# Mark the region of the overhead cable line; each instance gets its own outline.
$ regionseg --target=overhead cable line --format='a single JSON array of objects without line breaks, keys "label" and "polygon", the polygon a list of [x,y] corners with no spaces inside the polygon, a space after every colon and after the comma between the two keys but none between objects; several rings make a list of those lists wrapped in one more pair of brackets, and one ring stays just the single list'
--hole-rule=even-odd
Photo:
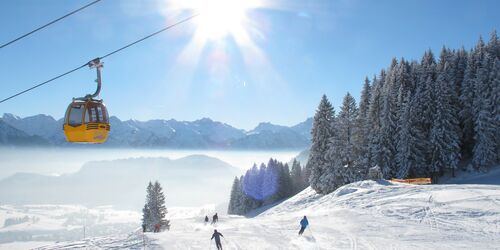
[{"label": "overhead cable line", "polygon": [[8,42],[1,45],[0,44],[0,49],[1,49],[30,35],[36,32],[53,24],[61,20],[78,12],[97,3],[101,1],[102,0],[96,0],[92,2],[73,11],[50,22],[31,31]]},{"label": "overhead cable line", "polygon": [[[108,57],[125,49],[143,41],[158,34],[190,20],[201,14],[194,14],[194,15],[179,21],[175,23],[170,25],[142,38],[137,40],[122,47],[106,54],[102,56],[95,59],[102,59]],[[39,84],[33,86],[25,90],[19,92],[4,99],[0,100],[0,103],[2,103],[13,98],[37,88],[42,86],[62,77],[74,72],[89,65],[94,59],[82,65],[68,71],[52,78]]]}]

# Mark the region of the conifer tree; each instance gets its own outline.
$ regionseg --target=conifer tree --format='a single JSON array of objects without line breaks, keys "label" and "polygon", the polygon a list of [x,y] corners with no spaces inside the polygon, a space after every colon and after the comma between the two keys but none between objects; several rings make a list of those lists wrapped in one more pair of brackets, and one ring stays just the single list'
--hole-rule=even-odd
[{"label": "conifer tree", "polygon": [[231,190],[230,199],[228,207],[228,214],[240,214],[242,209],[241,208],[241,203],[240,205],[241,200],[240,195],[241,197],[241,185],[239,180],[238,177],[235,177]]},{"label": "conifer tree", "polygon": [[[496,153],[497,157],[496,162],[500,162],[500,54],[495,60],[493,66],[492,71],[490,75],[490,79],[492,87],[492,93],[491,100],[493,108],[493,118],[494,126],[496,129],[494,133],[495,135]],[[498,49],[500,53],[500,43],[498,43]]]},{"label": "conifer tree", "polygon": [[460,101],[462,105],[459,115],[462,129],[462,155],[468,159],[472,155],[472,149],[475,143],[474,140],[474,100],[476,100],[476,76],[480,62],[484,56],[485,50],[485,45],[481,37],[474,50],[468,56],[466,69],[464,75],[464,79],[462,83],[461,90]]},{"label": "conifer tree", "polygon": [[398,125],[399,140],[397,145],[398,149],[396,156],[396,160],[398,167],[395,177],[402,179],[406,178],[410,175],[412,170],[417,166],[415,151],[417,145],[413,130],[412,129],[412,107],[410,101],[410,95],[411,94],[407,93],[404,98],[401,107],[402,111]]},{"label": "conifer tree", "polygon": [[444,68],[437,78],[436,87],[436,110],[433,121],[430,138],[432,149],[431,172],[433,174],[434,180],[446,168],[451,169],[453,175],[456,168],[457,170],[460,157],[460,132],[459,121],[457,116],[458,108],[456,105],[456,100],[457,96],[455,96],[452,77],[450,77],[451,71],[449,71],[448,63],[445,63]]},{"label": "conifer tree", "polygon": [[279,163],[279,184],[279,191],[278,189],[279,195],[279,200],[284,199],[290,197],[293,193],[293,189],[292,182],[290,174],[290,170],[288,164]]},{"label": "conifer tree", "polygon": [[147,188],[147,194],[146,203],[143,209],[143,223],[146,227],[147,230],[152,231],[157,223],[159,224],[161,229],[165,229],[169,230],[170,226],[170,221],[166,219],[167,209],[165,205],[165,197],[161,186],[157,180],[153,185],[150,181]]},{"label": "conifer tree", "polygon": [[155,222],[154,221],[152,215],[150,211],[151,211],[150,205],[152,204],[153,198],[153,185],[150,180],[147,187],[146,201],[143,210],[143,216],[142,220],[143,224],[146,228],[146,231],[153,231]]},{"label": "conifer tree", "polygon": [[395,174],[395,161],[396,153],[397,135],[396,131],[397,127],[397,122],[399,110],[397,108],[397,101],[399,89],[399,84],[396,78],[397,61],[393,58],[393,63],[390,70],[383,89],[383,98],[382,109],[380,115],[381,115],[380,139],[380,150],[378,160],[376,164],[381,168],[384,178],[389,178]]},{"label": "conifer tree", "polygon": [[354,163],[357,158],[354,143],[354,136],[357,132],[356,125],[356,120],[358,116],[358,111],[355,100],[348,92],[344,98],[342,107],[336,120],[336,124],[335,129],[336,133],[331,142],[329,156],[337,171],[329,173],[336,175],[341,175],[336,177],[329,177],[342,181],[339,183],[335,183],[334,186],[339,186],[361,179],[360,174]]},{"label": "conifer tree", "polygon": [[366,175],[368,169],[371,164],[369,152],[369,141],[370,127],[368,121],[368,114],[370,102],[371,94],[371,88],[370,81],[366,77],[361,94],[361,99],[360,99],[358,116],[356,120],[356,125],[355,125],[357,133],[354,134],[354,140],[356,151],[357,157],[356,162],[357,168],[364,171],[364,175]]},{"label": "conifer tree", "polygon": [[333,136],[333,124],[335,115],[333,107],[324,94],[314,117],[313,126],[311,133],[312,135],[312,142],[307,167],[310,174],[309,180],[311,187],[319,193],[325,193],[325,187],[321,179],[329,167],[327,159],[325,157],[328,150],[330,138]]},{"label": "conifer tree", "polygon": [[294,159],[292,163],[291,177],[292,181],[293,190],[293,194],[295,194],[301,191],[307,187],[307,183],[306,183],[303,175],[304,175],[302,168],[299,162],[295,159]]},{"label": "conifer tree", "polygon": [[475,84],[477,92],[476,91],[474,102],[474,111],[475,115],[474,120],[474,136],[475,144],[473,150],[473,155],[472,162],[474,167],[482,171],[486,171],[489,166],[493,165],[498,158],[496,150],[496,137],[499,136],[494,133],[498,131],[493,115],[494,111],[493,90],[492,82],[490,76],[490,72],[492,65],[492,59],[490,54],[486,54],[478,70]]},{"label": "conifer tree", "polygon": [[381,118],[381,113],[383,102],[383,96],[382,91],[384,86],[386,75],[385,70],[382,70],[379,76],[379,78],[375,78],[374,80],[368,115],[368,122],[370,127],[369,144],[369,155],[370,161],[372,165],[370,167],[374,166],[381,162],[380,158],[382,149],[381,148],[381,140],[380,133],[382,125]]}]

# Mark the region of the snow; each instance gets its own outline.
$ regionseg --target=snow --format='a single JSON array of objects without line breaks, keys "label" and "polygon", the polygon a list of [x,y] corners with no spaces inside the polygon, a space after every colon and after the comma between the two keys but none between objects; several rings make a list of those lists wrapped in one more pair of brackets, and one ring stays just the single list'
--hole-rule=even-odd
[{"label": "snow", "polygon": [[[215,249],[214,242],[209,241],[214,228],[224,235],[222,243],[225,249],[498,249],[500,242],[500,185],[473,185],[469,184],[457,185],[431,185],[419,186],[403,184],[395,184],[385,181],[363,181],[343,186],[331,194],[325,195],[318,195],[310,188],[252,218],[237,216],[221,216],[217,226],[205,225],[203,219],[205,215],[211,216],[217,207],[210,205],[194,208],[180,207],[168,209],[172,226],[170,231],[159,233],[145,233],[145,241],[149,249]],[[39,249],[59,249],[67,247],[97,249],[109,248],[126,249],[139,249],[143,243],[142,235],[138,230],[129,234],[89,239],[77,242],[62,242]],[[297,236],[300,220],[305,214],[309,218],[310,226],[301,237]]]},{"label": "snow", "polygon": [[39,248],[46,245],[48,245],[52,242],[36,241],[30,241],[26,242],[15,242],[2,244],[0,245],[0,249],[18,250],[33,249]]},{"label": "snow", "polygon": [[500,181],[500,165],[493,167],[487,172],[477,172],[457,171],[455,179],[450,176],[446,176],[439,181],[444,184],[479,184],[498,185]]},{"label": "snow", "polygon": [[[347,185],[328,195],[319,195],[309,188],[304,191],[254,218],[247,218],[236,216],[223,217],[217,227],[202,225],[200,217],[172,220],[172,231],[147,235],[154,240],[165,249],[207,249],[213,228],[217,228],[225,237],[222,243],[230,249],[412,249],[498,249],[500,230],[499,226],[500,216],[500,186],[482,185],[439,185],[417,186],[384,182],[365,181]],[[311,227],[301,238],[296,235],[299,229],[298,222],[304,214],[308,216]]]},{"label": "snow", "polygon": [[[141,217],[139,213],[131,211],[116,210],[111,207],[97,207],[90,209],[82,206],[70,205],[28,205],[22,206],[0,205],[0,249],[26,249],[38,247],[42,245],[50,245],[57,241],[80,240],[84,237],[83,228],[85,225],[86,233],[86,237],[94,237],[106,235],[114,235],[111,238],[121,237],[121,241],[124,241],[129,233],[138,227],[138,223]],[[19,219],[23,219],[27,217],[27,220],[21,220],[16,223],[11,222],[6,224],[6,220]]]}]

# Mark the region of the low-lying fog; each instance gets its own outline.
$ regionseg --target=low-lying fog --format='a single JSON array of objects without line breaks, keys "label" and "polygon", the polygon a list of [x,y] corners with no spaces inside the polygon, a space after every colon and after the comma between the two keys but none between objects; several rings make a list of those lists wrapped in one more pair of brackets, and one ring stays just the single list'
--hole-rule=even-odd
[{"label": "low-lying fog", "polygon": [[135,149],[98,149],[94,148],[74,149],[48,148],[14,148],[0,147],[0,244],[23,241],[56,241],[81,239],[83,230],[82,218],[86,217],[85,221],[93,221],[85,226],[88,235],[92,237],[131,232],[140,225],[140,213],[144,204],[147,182],[157,180],[162,184],[166,198],[166,204],[169,211],[175,211],[176,207],[202,207],[210,206],[210,211],[206,211],[199,217],[216,212],[223,215],[226,211],[231,187],[234,177],[242,174],[255,163],[267,162],[271,157],[286,163],[298,155],[300,151],[226,151],[204,150],[157,150]]},{"label": "low-lying fog", "polygon": [[271,157],[287,163],[300,152],[282,151],[275,152],[267,151],[230,151],[144,150],[80,149],[0,148],[0,201],[4,204],[20,205],[35,204],[81,205],[91,207],[111,205],[116,208],[138,210],[142,208],[145,196],[145,189],[149,181],[159,181],[167,197],[167,206],[198,206],[208,204],[222,205],[228,202],[230,190],[234,177],[242,174],[255,163],[267,162]]},{"label": "low-lying fog", "polygon": [[299,154],[299,151],[228,151],[206,150],[171,150],[165,149],[161,150],[151,149],[89,149],[91,148],[79,149],[45,148],[4,148],[0,147],[0,179],[4,178],[19,172],[28,173],[35,173],[47,175],[58,175],[77,172],[84,163],[91,161],[113,160],[120,159],[146,157],[165,157],[173,160],[192,155],[204,155],[217,158],[239,169],[245,170],[251,167],[253,163],[267,162],[270,157],[286,162]]}]

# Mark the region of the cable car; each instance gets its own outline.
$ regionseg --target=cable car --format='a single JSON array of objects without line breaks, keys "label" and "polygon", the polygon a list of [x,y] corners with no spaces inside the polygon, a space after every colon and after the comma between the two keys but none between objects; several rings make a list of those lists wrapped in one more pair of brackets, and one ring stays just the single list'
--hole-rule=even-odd
[{"label": "cable car", "polygon": [[85,97],[73,98],[73,101],[69,104],[65,115],[63,128],[65,135],[67,141],[73,143],[82,143],[99,144],[103,143],[107,140],[110,129],[109,118],[106,107],[102,100],[93,99],[99,95],[101,88],[101,74],[100,70],[103,66],[98,57],[90,62],[88,63],[89,67],[97,69],[97,89],[95,93],[86,95]]}]

